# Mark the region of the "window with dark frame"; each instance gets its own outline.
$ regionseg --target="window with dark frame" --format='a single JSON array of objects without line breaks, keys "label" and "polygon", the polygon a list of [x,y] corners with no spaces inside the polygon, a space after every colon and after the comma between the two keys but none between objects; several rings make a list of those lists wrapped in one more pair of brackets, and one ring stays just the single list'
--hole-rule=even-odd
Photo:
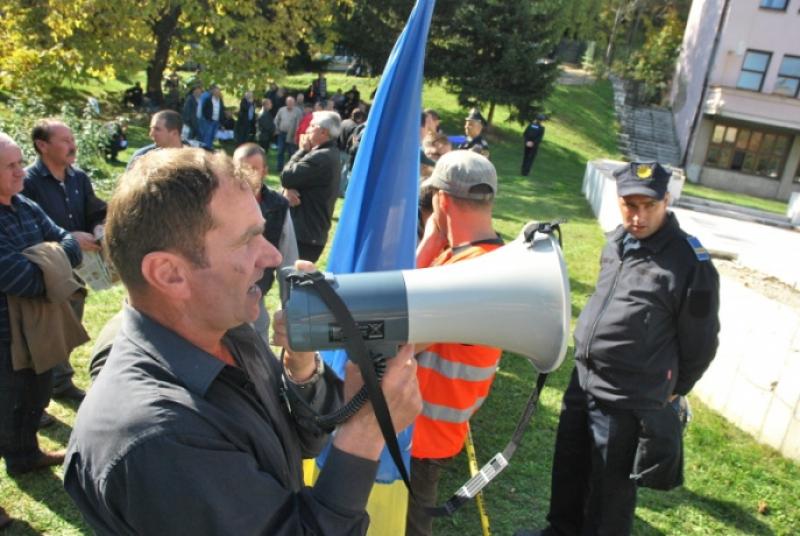
[{"label": "window with dark frame", "polygon": [[785,55],[782,60],[774,89],[774,93],[792,97],[797,97],[800,92],[800,57],[796,56]]},{"label": "window with dark frame", "polygon": [[789,0],[760,0],[759,7],[766,9],[777,10],[781,10],[785,11]]},{"label": "window with dark frame", "polygon": [[776,179],[780,178],[782,171],[791,143],[791,136],[780,133],[724,124],[715,124],[706,156],[705,165],[718,168],[731,170]]},{"label": "window with dark frame", "polygon": [[737,88],[755,91],[761,91],[763,84],[765,74],[768,68],[772,53],[768,52],[753,50],[747,50],[742,66],[740,75],[737,84]]}]

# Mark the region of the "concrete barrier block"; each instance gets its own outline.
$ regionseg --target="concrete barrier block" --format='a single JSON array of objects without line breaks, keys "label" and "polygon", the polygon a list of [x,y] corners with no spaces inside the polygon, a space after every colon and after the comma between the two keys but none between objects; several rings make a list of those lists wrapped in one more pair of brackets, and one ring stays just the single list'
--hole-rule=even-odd
[{"label": "concrete barrier block", "polygon": [[793,412],[791,408],[776,398],[773,398],[763,424],[759,440],[778,450],[782,448],[793,418]]},{"label": "concrete barrier block", "polygon": [[743,430],[757,437],[759,436],[771,398],[771,393],[758,388],[739,375],[733,384],[733,388],[728,399],[724,413],[729,418]]},{"label": "concrete barrier block", "polygon": [[800,407],[800,352],[791,352],[787,355],[785,366],[775,389],[775,394],[776,398],[791,408]]},{"label": "concrete barrier block", "polygon": [[800,226],[800,192],[793,192],[790,197],[787,209],[787,216],[793,226]]},{"label": "concrete barrier block", "polygon": [[726,407],[732,386],[737,375],[738,361],[732,358],[730,354],[718,354],[718,357],[714,360],[708,370],[694,388],[694,392],[709,406],[719,411]]},{"label": "concrete barrier block", "polygon": [[781,451],[783,455],[789,458],[800,461],[800,419],[796,418],[791,422],[782,446]]}]

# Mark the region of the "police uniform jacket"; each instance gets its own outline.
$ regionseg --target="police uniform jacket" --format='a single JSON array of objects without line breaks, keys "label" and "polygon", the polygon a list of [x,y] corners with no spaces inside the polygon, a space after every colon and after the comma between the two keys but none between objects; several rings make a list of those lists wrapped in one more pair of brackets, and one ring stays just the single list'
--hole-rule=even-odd
[{"label": "police uniform jacket", "polygon": [[458,149],[465,150],[471,150],[476,151],[480,153],[489,153],[489,146],[488,142],[484,139],[482,135],[477,136],[466,140],[466,141],[459,145]]},{"label": "police uniform jacket", "polygon": [[674,214],[669,213],[663,227],[653,235],[637,243],[638,247],[624,248],[623,242],[627,234],[621,226],[615,231],[602,252],[600,273],[596,289],[580,315],[575,331],[575,359],[581,387],[597,400],[614,407],[629,409],[654,409],[663,407],[672,393],[686,395],[706,369],[717,350],[719,325],[718,275],[707,253],[697,240],[681,230]]}]

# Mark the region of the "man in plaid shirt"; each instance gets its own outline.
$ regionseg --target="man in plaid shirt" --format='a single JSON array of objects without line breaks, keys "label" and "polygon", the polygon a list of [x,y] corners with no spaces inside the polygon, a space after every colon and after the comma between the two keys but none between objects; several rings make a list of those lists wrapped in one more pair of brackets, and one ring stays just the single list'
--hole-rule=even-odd
[{"label": "man in plaid shirt", "polygon": [[[81,262],[81,251],[77,241],[67,232],[54,224],[38,205],[21,195],[25,173],[22,154],[17,144],[6,134],[0,132],[0,457],[5,459],[7,474],[15,476],[63,462],[64,452],[47,453],[39,449],[36,434],[41,415],[49,401],[52,387],[52,370],[39,374],[30,369],[14,370],[11,361],[11,340],[7,296],[36,297],[45,295],[44,276],[38,267],[21,254],[25,249],[45,241],[57,242],[65,251],[73,267]],[[11,521],[0,506],[0,526]]]}]

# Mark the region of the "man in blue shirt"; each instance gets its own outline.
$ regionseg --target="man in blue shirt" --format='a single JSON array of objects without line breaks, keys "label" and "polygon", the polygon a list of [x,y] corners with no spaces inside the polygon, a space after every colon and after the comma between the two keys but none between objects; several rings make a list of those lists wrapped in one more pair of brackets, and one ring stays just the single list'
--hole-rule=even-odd
[{"label": "man in blue shirt", "polygon": [[[84,252],[100,251],[101,247],[98,238],[101,234],[106,212],[106,203],[96,196],[89,178],[86,173],[74,166],[76,158],[76,143],[71,129],[62,122],[54,119],[42,119],[34,126],[32,134],[33,145],[39,157],[35,163],[26,169],[23,193],[26,197],[36,202],[56,224],[72,234]],[[53,397],[81,401],[85,393],[72,383],[73,368],[66,362],[54,369]],[[82,319],[85,296],[79,295],[70,302],[78,317]]]},{"label": "man in blue shirt", "polygon": [[[47,453],[39,449],[36,434],[40,418],[50,398],[53,374],[51,369],[37,375],[33,369],[14,370],[11,358],[11,331],[9,321],[7,296],[34,298],[44,296],[45,288],[42,271],[21,253],[30,247],[45,242],[56,242],[63,248],[72,266],[78,265],[81,260],[81,251],[77,241],[63,229],[55,225],[39,206],[20,194],[23,187],[22,153],[17,144],[6,134],[0,133],[0,457],[5,459],[7,473],[14,476],[61,463],[64,457],[64,452]],[[0,519],[5,514],[0,507]]]}]

